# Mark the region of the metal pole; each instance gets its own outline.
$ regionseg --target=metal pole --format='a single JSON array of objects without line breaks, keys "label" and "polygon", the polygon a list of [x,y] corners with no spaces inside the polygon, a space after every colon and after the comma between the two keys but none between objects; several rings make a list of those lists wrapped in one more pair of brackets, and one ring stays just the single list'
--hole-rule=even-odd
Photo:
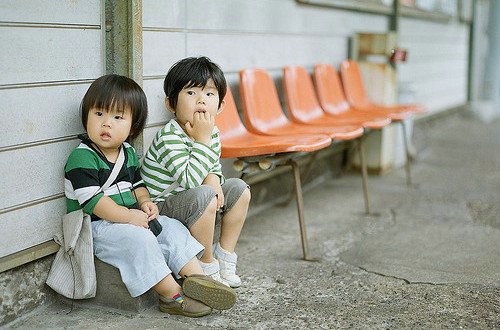
[{"label": "metal pole", "polygon": [[362,136],[359,140],[358,145],[358,149],[360,160],[362,176],[362,182],[364,197],[365,208],[365,212],[367,215],[370,214],[369,198],[368,185],[368,179],[367,166],[365,158],[364,149],[363,137]]},{"label": "metal pole", "polygon": [[301,187],[300,172],[298,164],[294,160],[290,160],[288,163],[292,166],[294,176],[296,197],[298,214],[301,239],[303,254],[303,259],[307,261],[313,261],[314,259],[310,257],[309,252],[308,242],[305,223],[304,216],[304,212],[303,199]]},{"label": "metal pole", "polygon": [[[113,73],[129,77],[135,80],[141,87],[143,83],[143,49],[142,26],[142,0],[131,0],[123,1],[105,0],[105,37],[106,73],[110,74]],[[132,142],[139,157],[142,157],[144,148],[143,137],[142,133]]]}]

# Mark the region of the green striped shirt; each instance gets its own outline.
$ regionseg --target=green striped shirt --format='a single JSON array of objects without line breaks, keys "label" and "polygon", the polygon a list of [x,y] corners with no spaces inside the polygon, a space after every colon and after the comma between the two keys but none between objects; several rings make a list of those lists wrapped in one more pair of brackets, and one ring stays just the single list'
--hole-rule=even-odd
[{"label": "green striped shirt", "polygon": [[[141,173],[143,179],[150,193],[152,198],[155,198],[176,181],[179,186],[167,195],[171,195],[181,191],[200,186],[209,173],[217,174],[221,179],[221,184],[224,179],[220,162],[221,146],[218,129],[215,126],[211,136],[210,146],[191,140],[180,126],[175,119],[172,119],[157,133],[144,158]],[[158,198],[157,201],[161,201],[165,198]]]},{"label": "green striped shirt", "polygon": [[139,170],[139,162],[132,146],[127,143],[123,144],[125,148],[125,161],[114,183],[104,192],[96,193],[105,182],[111,173],[114,164],[110,162],[102,155],[94,150],[91,146],[83,141],[69,156],[65,168],[65,191],[68,213],[78,209],[83,209],[84,212],[91,215],[93,220],[98,219],[93,213],[94,208],[101,197],[105,195],[110,197],[119,205],[129,207],[133,207],[136,202],[131,189],[145,186],[141,178]]}]

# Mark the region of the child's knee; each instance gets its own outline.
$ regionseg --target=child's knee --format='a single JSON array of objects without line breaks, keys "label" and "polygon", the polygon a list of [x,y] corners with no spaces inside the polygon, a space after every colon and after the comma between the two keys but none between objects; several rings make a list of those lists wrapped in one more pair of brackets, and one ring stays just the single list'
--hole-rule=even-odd
[{"label": "child's knee", "polygon": [[247,205],[248,205],[251,199],[251,193],[249,187],[247,186],[242,193],[239,199],[241,202],[246,204]]},{"label": "child's knee", "polygon": [[210,215],[214,217],[214,220],[217,212],[217,198],[214,196],[207,206],[207,207],[205,210],[204,214]]}]

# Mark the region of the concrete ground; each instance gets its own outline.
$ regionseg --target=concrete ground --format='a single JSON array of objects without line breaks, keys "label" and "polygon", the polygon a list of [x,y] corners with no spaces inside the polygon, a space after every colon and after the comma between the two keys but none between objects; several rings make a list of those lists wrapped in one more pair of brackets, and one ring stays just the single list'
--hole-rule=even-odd
[{"label": "concrete ground", "polygon": [[55,304],[41,308],[7,327],[15,329],[47,328],[54,329],[136,329],[168,328],[177,329],[208,328],[248,329],[283,328],[348,328],[393,329],[410,328],[491,329],[500,328],[500,120],[487,124],[464,114],[454,115],[417,127],[415,133],[419,155],[413,166],[414,186],[406,187],[404,169],[399,169],[381,177],[371,176],[369,185],[373,215],[364,216],[360,179],[358,175],[348,174],[306,187],[305,196],[306,219],[311,252],[320,260],[316,262],[302,261],[295,202],[283,207],[277,206],[248,218],[237,251],[240,257],[239,270],[245,285],[238,289],[238,302],[231,310],[214,313],[208,317],[193,319],[163,314],[155,307],[136,315],[115,310],[77,306],[68,314],[69,305]]}]

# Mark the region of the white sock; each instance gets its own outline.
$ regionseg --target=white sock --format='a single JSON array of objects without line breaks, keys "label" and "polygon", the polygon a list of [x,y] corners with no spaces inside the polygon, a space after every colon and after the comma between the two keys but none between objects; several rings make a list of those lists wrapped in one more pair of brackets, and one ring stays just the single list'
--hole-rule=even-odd
[{"label": "white sock", "polygon": [[215,258],[212,262],[208,263],[203,262],[200,260],[199,262],[202,269],[205,275],[211,275],[216,273],[219,272],[220,269],[218,261]]},{"label": "white sock", "polygon": [[237,263],[237,256],[235,252],[232,252],[232,253],[226,250],[221,247],[220,243],[217,243],[215,247],[215,251],[214,252],[217,257],[218,258],[229,262],[236,263]]}]

